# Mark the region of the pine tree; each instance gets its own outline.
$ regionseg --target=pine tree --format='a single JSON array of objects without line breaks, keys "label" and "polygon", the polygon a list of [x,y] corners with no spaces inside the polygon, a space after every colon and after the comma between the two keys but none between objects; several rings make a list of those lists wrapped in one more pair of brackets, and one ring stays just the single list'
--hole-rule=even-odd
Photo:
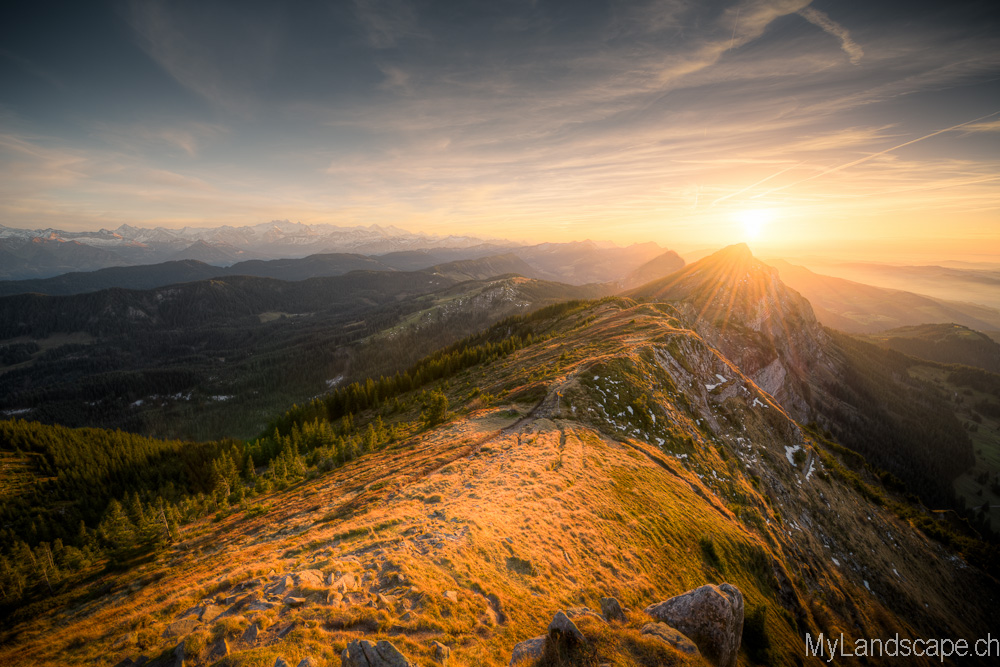
[{"label": "pine tree", "polygon": [[136,531],[135,527],[117,499],[112,499],[109,504],[104,516],[99,524],[98,531],[114,550],[120,551],[134,547],[136,542]]}]

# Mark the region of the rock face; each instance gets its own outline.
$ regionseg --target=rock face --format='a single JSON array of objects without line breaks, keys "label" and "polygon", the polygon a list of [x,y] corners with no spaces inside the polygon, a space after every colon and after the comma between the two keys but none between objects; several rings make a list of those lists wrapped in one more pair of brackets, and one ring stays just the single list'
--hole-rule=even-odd
[{"label": "rock face", "polygon": [[415,667],[390,641],[382,640],[373,645],[367,640],[356,640],[349,643],[347,647],[341,654],[341,667]]},{"label": "rock face", "polygon": [[601,613],[607,621],[619,621],[623,622],[627,620],[618,600],[612,597],[605,597],[600,599]]},{"label": "rock face", "polygon": [[727,583],[718,586],[706,585],[659,603],[647,607],[644,612],[658,621],[664,622],[693,640],[704,657],[718,667],[735,667],[741,639],[744,613],[743,596],[737,588]]}]

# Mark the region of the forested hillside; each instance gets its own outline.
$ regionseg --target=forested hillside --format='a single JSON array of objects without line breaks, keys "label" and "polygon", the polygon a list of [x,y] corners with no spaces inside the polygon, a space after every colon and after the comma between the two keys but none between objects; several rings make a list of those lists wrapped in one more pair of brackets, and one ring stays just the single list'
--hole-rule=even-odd
[{"label": "forested hillside", "polygon": [[[577,287],[513,277],[464,283],[435,271],[411,272],[362,272],[290,283],[271,279],[236,277],[189,283],[147,291],[109,290],[63,298],[29,294],[0,298],[0,398],[0,413],[70,426],[99,425],[149,435],[202,439],[226,436],[247,437],[259,431],[273,415],[289,405],[315,396],[346,380],[401,371],[427,353],[507,316],[560,300],[601,295],[601,286]],[[465,262],[458,271],[474,270]]]}]

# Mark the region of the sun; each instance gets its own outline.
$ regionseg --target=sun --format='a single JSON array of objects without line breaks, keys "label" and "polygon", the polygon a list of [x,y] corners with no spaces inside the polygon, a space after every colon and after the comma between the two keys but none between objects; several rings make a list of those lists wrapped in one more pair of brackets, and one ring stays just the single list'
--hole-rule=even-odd
[{"label": "sun", "polygon": [[774,212],[770,209],[748,209],[737,213],[736,217],[743,227],[743,236],[745,241],[755,241],[760,239],[767,224],[773,220],[774,216]]}]

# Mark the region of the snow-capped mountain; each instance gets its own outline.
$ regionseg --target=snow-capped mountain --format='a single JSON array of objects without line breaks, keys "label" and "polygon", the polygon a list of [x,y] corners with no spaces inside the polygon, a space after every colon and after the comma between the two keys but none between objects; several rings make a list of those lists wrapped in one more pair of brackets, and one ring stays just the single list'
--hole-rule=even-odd
[{"label": "snow-capped mountain", "polygon": [[[349,252],[369,255],[428,248],[465,248],[484,244],[486,240],[468,236],[439,236],[412,232],[393,226],[370,225],[345,227],[328,224],[311,225],[283,219],[255,225],[239,226],[167,228],[145,228],[124,224],[113,230],[73,232],[49,228],[32,230],[10,228],[0,225],[0,278],[13,279],[51,276],[71,271],[91,270],[113,266],[139,265],[192,256],[206,262],[223,266],[247,259],[269,259],[299,257],[325,252]],[[502,241],[502,246],[511,247],[517,243]]]}]

